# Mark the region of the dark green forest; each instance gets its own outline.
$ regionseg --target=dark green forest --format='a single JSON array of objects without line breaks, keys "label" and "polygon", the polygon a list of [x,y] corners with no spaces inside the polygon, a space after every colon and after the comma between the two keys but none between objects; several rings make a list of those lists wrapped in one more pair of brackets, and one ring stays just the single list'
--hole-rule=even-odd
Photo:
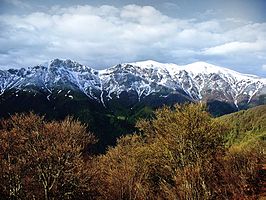
[{"label": "dark green forest", "polygon": [[[136,96],[123,93],[120,98],[107,101],[105,107],[102,103],[89,98],[83,93],[71,90],[71,93],[74,97],[74,99],[66,98],[65,96],[68,90],[66,87],[61,93],[49,94],[43,92],[37,89],[35,90],[31,88],[32,92],[27,92],[11,90],[5,91],[5,95],[2,95],[0,99],[0,116],[6,118],[16,113],[23,113],[31,111],[39,115],[44,116],[46,120],[63,120],[66,116],[71,116],[88,126],[88,131],[92,131],[99,140],[94,150],[101,153],[105,152],[108,146],[112,146],[116,144],[116,139],[122,135],[134,133],[136,130],[135,125],[138,120],[144,118],[150,118],[154,116],[154,111],[164,105],[171,106],[171,107],[176,103],[184,103],[188,101],[184,98],[169,95],[167,99],[152,95],[137,103],[136,102]],[[217,101],[207,102],[208,113],[209,111],[212,116],[219,116],[237,111],[231,104]],[[46,97],[49,95],[49,99]]]}]

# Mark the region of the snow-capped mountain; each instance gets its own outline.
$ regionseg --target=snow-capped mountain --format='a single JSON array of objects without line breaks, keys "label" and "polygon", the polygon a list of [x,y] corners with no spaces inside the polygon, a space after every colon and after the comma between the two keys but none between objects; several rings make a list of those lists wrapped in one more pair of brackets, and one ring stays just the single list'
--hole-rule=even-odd
[{"label": "snow-capped mountain", "polygon": [[234,104],[237,107],[243,104],[248,104],[261,95],[266,94],[266,79],[252,75],[242,74],[229,69],[224,68],[203,62],[196,62],[191,64],[180,66],[175,64],[163,63],[159,63],[151,60],[139,62],[120,64],[104,70],[95,70],[91,68],[69,60],[63,60],[55,59],[45,64],[33,67],[17,69],[0,70],[0,98],[4,95],[6,91],[14,90],[14,95],[19,91],[35,93],[40,90],[47,93],[47,100],[53,94],[58,94],[64,90],[68,91],[65,96],[68,98],[74,98],[70,91],[80,91],[90,98],[99,101],[104,105],[110,100],[120,98],[122,93],[134,93],[137,97],[136,101],[140,101],[151,95],[157,94],[161,98],[168,98],[169,95],[175,94],[178,99],[178,94],[190,101],[204,101],[215,100]]}]

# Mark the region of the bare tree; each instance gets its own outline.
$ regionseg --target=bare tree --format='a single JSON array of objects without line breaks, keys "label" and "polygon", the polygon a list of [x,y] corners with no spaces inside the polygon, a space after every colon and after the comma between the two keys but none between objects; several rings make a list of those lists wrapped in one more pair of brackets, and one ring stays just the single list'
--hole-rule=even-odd
[{"label": "bare tree", "polygon": [[[86,145],[93,144],[97,141],[94,136],[86,131],[86,126],[71,118],[67,118],[60,122],[53,121],[49,122],[45,121],[43,117],[32,114],[27,115],[13,115],[9,120],[2,121],[1,138],[1,144],[6,148],[1,148],[1,164],[7,172],[7,174],[13,174],[17,177],[13,183],[8,186],[10,191],[9,198],[13,196],[18,196],[20,190],[24,189],[22,193],[27,193],[29,198],[46,199],[44,200],[57,199],[72,199],[76,192],[87,186],[81,185],[85,183],[86,176],[80,176],[82,169],[86,171],[88,166],[85,162],[82,154]],[[1,178],[5,178],[3,171]],[[5,147],[6,143],[9,146]]]}]

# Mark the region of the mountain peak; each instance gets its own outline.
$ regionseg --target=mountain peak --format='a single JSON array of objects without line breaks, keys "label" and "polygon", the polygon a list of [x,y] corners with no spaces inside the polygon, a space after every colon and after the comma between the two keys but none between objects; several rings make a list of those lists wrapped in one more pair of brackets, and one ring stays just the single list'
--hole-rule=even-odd
[{"label": "mountain peak", "polygon": [[152,60],[147,60],[145,61],[141,61],[132,63],[128,63],[128,64],[139,67],[145,69],[154,69],[160,71],[167,71],[172,74],[176,74],[174,73],[181,70],[181,69],[179,65],[172,63],[162,63]]},{"label": "mountain peak", "polygon": [[72,71],[82,72],[85,71],[90,71],[91,69],[90,67],[83,65],[77,62],[73,61],[69,59],[62,59],[57,58],[50,60],[51,61],[45,63],[44,66],[51,69],[52,68],[57,68],[55,69],[61,68],[70,69]]},{"label": "mountain peak", "polygon": [[[202,73],[207,74],[219,74],[230,75],[238,79],[238,80],[247,79],[263,79],[255,75],[247,74],[243,74],[236,71],[232,70],[231,69],[215,65],[206,62],[200,61],[186,65],[182,66],[183,69],[192,73],[193,74],[198,74]],[[265,80],[262,81],[265,82]]]},{"label": "mountain peak", "polygon": [[198,61],[190,64],[188,64],[183,66],[184,69],[195,73],[208,73],[206,74],[213,73],[218,73],[225,72],[234,71],[229,69],[218,66],[205,62],[201,61]]},{"label": "mountain peak", "polygon": [[142,60],[144,61],[139,61],[130,63],[128,64],[133,64],[140,65],[138,64],[148,65],[152,65],[163,64],[154,60]]},{"label": "mountain peak", "polygon": [[76,65],[80,65],[80,64],[76,62],[69,59],[61,59],[58,58],[50,60],[49,65],[52,66],[65,66]]}]

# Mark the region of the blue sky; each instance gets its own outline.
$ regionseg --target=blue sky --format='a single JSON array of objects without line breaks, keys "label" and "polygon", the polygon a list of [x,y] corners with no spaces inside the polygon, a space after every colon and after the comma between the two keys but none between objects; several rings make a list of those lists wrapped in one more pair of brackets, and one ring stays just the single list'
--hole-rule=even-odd
[{"label": "blue sky", "polygon": [[48,0],[44,1],[38,0],[0,0],[0,68],[33,66],[54,58],[71,59],[94,68],[101,69],[120,63],[152,59],[161,62],[170,62],[178,64],[186,64],[197,61],[203,61],[222,66],[244,73],[250,73],[266,77],[266,0],[168,0],[164,1],[154,0],[131,1],[127,0],[120,1],[94,0]]}]

